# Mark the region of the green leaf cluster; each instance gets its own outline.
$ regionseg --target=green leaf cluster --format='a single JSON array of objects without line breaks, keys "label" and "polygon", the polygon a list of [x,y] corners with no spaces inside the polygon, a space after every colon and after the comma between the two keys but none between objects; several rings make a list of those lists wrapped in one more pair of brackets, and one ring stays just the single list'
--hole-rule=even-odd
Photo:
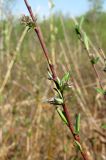
[{"label": "green leaf cluster", "polygon": [[70,76],[70,72],[65,73],[61,80],[57,77],[57,78],[55,81],[52,76],[52,75],[48,70],[48,77],[49,75],[48,79],[50,80],[54,80],[52,81],[54,82],[56,87],[53,89],[56,91],[57,95],[49,100],[46,101],[49,102],[51,104],[57,105],[61,105],[64,104],[64,99],[63,94],[64,90],[65,90],[70,87],[68,84],[68,83]]},{"label": "green leaf cluster", "polygon": [[66,72],[61,80],[58,78],[57,79],[55,82],[57,88],[61,93],[63,96],[63,92],[69,88],[71,87],[69,86],[68,82],[70,78],[70,72],[67,72],[67,74]]}]

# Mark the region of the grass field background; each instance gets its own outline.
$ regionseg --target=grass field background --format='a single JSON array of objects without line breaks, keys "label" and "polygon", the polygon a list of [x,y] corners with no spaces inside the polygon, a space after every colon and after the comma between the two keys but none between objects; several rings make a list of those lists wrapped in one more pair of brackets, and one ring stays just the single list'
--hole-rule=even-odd
[{"label": "grass field background", "polygon": [[[43,55],[39,42],[33,30],[27,32],[27,30],[13,14],[6,14],[6,18],[1,19],[0,24],[0,160],[81,160],[80,155],[73,145],[73,139],[69,131],[63,123],[55,110],[54,106],[44,103],[44,101],[53,95],[52,83],[48,81],[47,68],[48,67]],[[40,21],[38,18],[38,23],[41,28],[47,47],[49,51],[49,55],[55,65],[56,70],[59,77],[62,77],[66,71],[71,71],[71,74],[74,78],[74,82],[77,88],[73,90],[71,89],[66,95],[66,102],[68,106],[74,123],[75,123],[75,114],[80,112],[81,116],[81,139],[83,140],[83,144],[91,160],[105,160],[106,156],[106,130],[101,127],[106,121],[106,102],[101,94],[97,93],[95,89],[99,88],[99,84],[83,46],[82,46],[75,33],[75,27],[73,19],[59,12],[51,15],[51,16]],[[97,65],[97,68],[104,88],[106,89],[106,72],[103,72],[104,64],[104,60],[102,56],[102,52],[106,53],[106,13],[104,12],[95,15],[91,12],[89,12],[84,15],[85,19],[83,24],[83,28],[86,32],[95,47],[91,49],[91,53],[98,54],[101,60]],[[80,21],[82,16],[78,16],[76,20]]]}]

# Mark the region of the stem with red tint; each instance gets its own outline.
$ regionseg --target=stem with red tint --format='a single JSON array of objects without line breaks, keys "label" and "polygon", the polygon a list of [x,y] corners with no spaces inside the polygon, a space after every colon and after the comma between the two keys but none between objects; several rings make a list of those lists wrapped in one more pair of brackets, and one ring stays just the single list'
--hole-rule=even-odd
[{"label": "stem with red tint", "polygon": [[[53,78],[54,81],[56,81],[57,77],[56,72],[53,65],[50,60],[48,55],[49,55],[48,51],[45,44],[42,34],[42,33],[39,26],[36,24],[36,28],[34,29],[37,35],[41,46],[44,53],[46,59],[51,71]],[[75,140],[81,145],[80,139],[79,135],[74,133],[74,129],[70,115],[70,114],[66,106],[66,104],[63,104],[62,106],[65,114],[66,120],[67,118],[68,126],[73,136],[74,140]],[[35,18],[30,5],[29,5],[27,0],[24,0],[25,3],[29,12],[33,22],[36,23],[35,20]],[[84,151],[80,150],[81,154],[83,158],[83,160],[88,160],[88,156],[87,155]]]}]

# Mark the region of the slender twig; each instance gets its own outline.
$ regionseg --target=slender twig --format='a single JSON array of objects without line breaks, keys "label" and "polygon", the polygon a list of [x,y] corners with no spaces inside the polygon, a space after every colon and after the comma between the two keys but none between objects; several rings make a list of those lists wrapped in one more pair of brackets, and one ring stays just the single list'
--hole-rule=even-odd
[{"label": "slender twig", "polygon": [[[91,62],[93,57],[94,59],[94,54],[91,54],[90,49],[86,47],[83,36],[84,36],[85,33],[82,28],[79,28],[78,33],[79,31],[79,36],[78,37],[81,42],[83,46],[86,51],[88,57]],[[103,86],[101,80],[101,76],[100,76],[98,71],[96,67],[96,64],[95,63],[91,63],[92,65],[92,67],[94,71],[96,77],[99,83],[101,89],[103,90]],[[76,26],[78,26],[78,23],[76,19],[74,17],[73,20]],[[89,46],[90,44],[92,48],[93,47],[94,50],[94,47],[91,41],[89,39]]]},{"label": "slender twig", "polygon": [[[92,63],[92,67],[98,80],[99,84],[101,88],[102,90],[103,88],[100,76],[97,69],[95,64]],[[92,59],[90,55],[90,51],[86,48],[84,42],[82,38],[80,38],[81,41],[87,53],[89,59],[91,62]]]},{"label": "slender twig", "polygon": [[[33,22],[35,23],[36,27],[34,29],[37,35],[43,51],[48,64],[52,74],[53,80],[56,81],[57,79],[57,77],[55,69],[49,58],[49,54],[47,49],[43,38],[42,33],[39,26],[36,24],[36,21],[30,5],[29,5],[27,0],[24,0],[24,1],[29,12]],[[67,119],[68,125],[69,128],[73,136],[74,140],[78,142],[80,146],[81,144],[79,135],[74,133],[74,128],[73,126],[71,117],[69,112],[65,103],[62,105],[65,115],[66,119]],[[81,154],[83,158],[83,160],[88,160],[88,157],[86,153],[82,150],[80,150]]]}]

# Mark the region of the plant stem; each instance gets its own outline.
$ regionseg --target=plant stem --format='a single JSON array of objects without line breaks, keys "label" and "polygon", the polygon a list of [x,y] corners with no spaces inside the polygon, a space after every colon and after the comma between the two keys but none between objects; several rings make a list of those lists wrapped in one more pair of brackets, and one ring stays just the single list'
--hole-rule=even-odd
[{"label": "plant stem", "polygon": [[[79,143],[81,146],[80,137],[79,135],[74,133],[74,129],[70,115],[68,110],[65,103],[64,105],[63,103],[63,108],[66,118],[68,122],[68,126],[73,136],[74,140],[77,140],[75,141],[79,142]],[[80,150],[82,156],[84,160],[88,160],[88,158],[87,154],[83,151]]]},{"label": "plant stem", "polygon": [[[39,26],[36,24],[36,28],[34,29],[37,35],[43,51],[46,59],[51,71],[53,78],[54,81],[56,81],[57,77],[56,72],[54,68],[53,64],[51,64],[50,60],[48,55],[49,55],[48,51],[45,44],[42,34],[42,33]],[[66,106],[66,104],[63,104],[62,106],[67,120],[68,122],[68,126],[73,136],[74,140],[75,140],[80,144],[81,144],[79,135],[77,135],[74,133],[74,129],[70,115],[70,114]],[[24,0],[25,3],[28,10],[33,21],[33,22],[37,23],[35,21],[35,18],[30,5],[29,5],[27,0]],[[86,153],[82,150],[80,150],[81,154],[83,158],[83,160],[88,160],[88,157]]]},{"label": "plant stem", "polygon": [[[102,90],[103,88],[103,86],[102,85],[100,76],[96,68],[96,65],[94,64],[92,64],[92,67],[95,73],[96,77],[98,80],[99,84],[101,88]],[[85,48],[86,51],[89,59],[91,62],[90,52],[85,46],[85,45],[82,39],[80,39]],[[81,32],[81,34],[82,34],[82,33]]]},{"label": "plant stem", "polygon": [[[86,46],[84,42],[83,36],[84,32],[81,28],[79,31],[80,34],[79,39],[83,45],[85,50],[86,50],[87,55],[90,61],[92,60],[92,57],[90,55],[90,51]],[[102,86],[101,78],[98,71],[96,67],[96,64],[92,64],[92,67],[94,71],[96,77],[98,81],[101,88],[102,90],[103,88],[103,84]],[[75,18],[74,20],[73,18],[75,25],[78,25],[78,23]],[[89,43],[93,46],[91,43],[91,42]],[[102,53],[104,57],[105,57],[103,53]]]},{"label": "plant stem", "polygon": [[[56,77],[56,72],[55,72],[53,64],[51,64],[50,60],[48,54],[49,56],[48,51],[45,44],[42,34],[42,33],[39,26],[37,26],[37,23],[36,26],[36,28],[34,29],[38,37],[40,43],[45,56],[48,64],[52,73],[53,79],[54,80],[56,80],[57,76]],[[31,6],[29,5],[27,0],[24,0],[25,3],[29,12],[33,22],[36,23],[35,17],[34,16],[33,12],[32,11]]]}]

